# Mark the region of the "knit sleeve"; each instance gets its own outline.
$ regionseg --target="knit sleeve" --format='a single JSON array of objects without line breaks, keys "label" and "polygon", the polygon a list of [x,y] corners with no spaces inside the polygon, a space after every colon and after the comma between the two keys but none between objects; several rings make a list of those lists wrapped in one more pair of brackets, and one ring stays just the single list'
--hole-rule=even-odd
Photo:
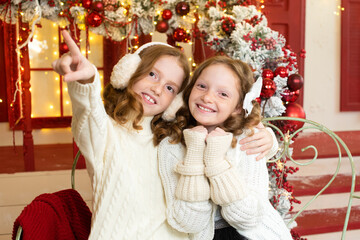
[{"label": "knit sleeve", "polygon": [[221,211],[223,217],[228,223],[238,229],[248,229],[256,227],[260,222],[264,214],[264,206],[268,201],[268,175],[265,157],[259,161],[256,161],[256,155],[246,155],[246,153],[241,151],[239,146],[236,146],[234,157],[237,158],[232,160],[232,164],[234,164],[235,170],[243,189],[243,198],[226,205],[223,205]]},{"label": "knit sleeve", "polygon": [[277,139],[274,132],[270,127],[266,127],[266,130],[272,135],[273,143],[273,144],[269,152],[266,154],[265,159],[267,159],[267,160],[272,158],[277,152],[279,147]]},{"label": "knit sleeve", "polygon": [[158,149],[159,169],[160,174],[165,194],[167,210],[167,220],[172,227],[181,232],[192,233],[199,233],[212,224],[212,205],[209,200],[193,202],[189,202],[177,199],[175,195],[176,188],[180,177],[180,175],[174,171],[176,165],[184,159],[185,155],[185,148],[180,144],[173,144],[169,143],[169,138],[165,138],[160,144]]},{"label": "knit sleeve", "polygon": [[175,194],[176,198],[182,200],[186,201],[193,202],[205,201],[210,199],[210,188],[209,183],[204,173],[204,167],[203,157],[205,146],[205,142],[206,134],[190,130],[192,129],[187,129],[183,131],[185,140],[186,148],[186,154],[184,160],[179,162],[176,167],[175,171],[181,175],[178,181]]},{"label": "knit sleeve", "polygon": [[210,184],[211,198],[213,202],[219,205],[225,205],[235,201],[243,198],[244,194],[243,187],[238,174],[230,163],[226,158],[226,153],[230,147],[232,141],[233,135],[229,133],[222,136],[215,136],[207,138],[207,146],[204,153],[205,171],[206,176],[209,178]]},{"label": "knit sleeve", "polygon": [[94,81],[92,83],[84,84],[77,82],[68,82],[68,92],[70,96],[72,104],[72,121],[71,128],[74,139],[80,150],[87,162],[87,167],[90,167],[90,174],[92,174],[92,168],[97,164],[96,160],[100,161],[104,152],[105,144],[105,137],[107,133],[107,128],[109,125],[109,118],[105,111],[100,93],[101,89],[101,85],[98,71],[96,70]]}]

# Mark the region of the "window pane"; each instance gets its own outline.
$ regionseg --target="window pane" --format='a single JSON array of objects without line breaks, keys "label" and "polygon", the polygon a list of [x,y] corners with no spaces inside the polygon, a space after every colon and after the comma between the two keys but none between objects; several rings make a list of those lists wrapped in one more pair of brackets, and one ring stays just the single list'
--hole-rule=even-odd
[{"label": "window pane", "polygon": [[41,28],[37,27],[35,28],[35,32],[32,41],[28,43],[29,48],[30,68],[51,68],[51,63],[59,57],[58,48],[59,50],[58,28],[57,24],[48,20],[41,18]]},{"label": "window pane", "polygon": [[32,109],[32,117],[47,117],[60,116],[60,83],[59,79],[58,74],[52,71],[31,71],[31,87]]}]

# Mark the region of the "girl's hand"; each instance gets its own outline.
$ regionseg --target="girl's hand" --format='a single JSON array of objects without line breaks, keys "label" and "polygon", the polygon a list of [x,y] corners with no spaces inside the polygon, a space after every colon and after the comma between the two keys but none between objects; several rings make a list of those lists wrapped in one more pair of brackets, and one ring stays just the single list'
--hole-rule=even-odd
[{"label": "girl's hand", "polygon": [[52,64],[53,69],[59,74],[64,76],[64,82],[77,81],[81,81],[81,83],[88,83],[92,82],[95,74],[95,70],[91,63],[82,55],[78,47],[67,31],[63,30],[62,33],[64,39],[69,49],[69,52],[65,54],[59,59],[54,61]]},{"label": "girl's hand", "polygon": [[266,129],[262,123],[260,122],[256,127],[260,131],[249,137],[247,137],[238,142],[243,146],[241,146],[241,150],[245,151],[248,155],[260,153],[256,158],[257,161],[261,159],[266,156],[266,155],[270,150],[273,144],[273,140],[272,136]]},{"label": "girl's hand", "polygon": [[193,131],[194,131],[206,134],[207,136],[208,132],[207,129],[203,126],[200,125],[192,128],[190,129]]},{"label": "girl's hand", "polygon": [[208,134],[208,137],[212,137],[221,136],[227,135],[227,132],[226,132],[222,129],[218,127],[216,128],[211,132]]}]

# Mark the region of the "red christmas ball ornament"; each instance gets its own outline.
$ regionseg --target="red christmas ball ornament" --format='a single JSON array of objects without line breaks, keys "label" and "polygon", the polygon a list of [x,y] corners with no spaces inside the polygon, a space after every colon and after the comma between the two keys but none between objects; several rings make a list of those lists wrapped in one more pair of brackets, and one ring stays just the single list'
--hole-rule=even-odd
[{"label": "red christmas ball ornament", "polygon": [[92,3],[92,9],[95,11],[100,12],[104,11],[104,6],[103,2],[99,1],[96,1]]},{"label": "red christmas ball ornament", "polygon": [[288,69],[285,67],[279,67],[275,70],[274,74],[275,78],[277,76],[279,76],[283,78],[288,77]]},{"label": "red christmas ball ornament", "polygon": [[93,27],[97,27],[101,24],[103,20],[100,14],[94,11],[95,12],[91,12],[87,17],[87,22],[89,26]]},{"label": "red christmas ball ornament", "polygon": [[162,14],[162,18],[163,20],[167,20],[171,19],[172,15],[172,11],[170,9],[167,9],[163,10]]},{"label": "red christmas ball ornament", "polygon": [[182,42],[187,36],[186,30],[182,28],[177,28],[174,30],[173,37],[173,38],[175,41]]},{"label": "red christmas ball ornament", "polygon": [[59,48],[60,54],[62,55],[69,51],[69,49],[66,43],[65,42],[61,42],[63,43],[60,43]]},{"label": "red christmas ball ornament", "polygon": [[92,0],[82,0],[82,5],[85,9],[89,9],[90,8],[92,4]]},{"label": "red christmas ball ornament", "polygon": [[223,31],[228,35],[232,35],[231,34],[235,28],[235,23],[233,19],[229,18],[225,18],[222,22],[221,26]]},{"label": "red christmas ball ornament", "polygon": [[259,97],[254,99],[256,100],[255,101],[259,103],[260,105],[261,103],[261,98]]},{"label": "red christmas ball ornament", "polygon": [[288,88],[292,91],[294,91],[298,90],[302,88],[304,82],[303,77],[299,74],[293,74],[288,77],[287,84]]},{"label": "red christmas ball ornament", "polygon": [[190,10],[190,7],[188,3],[186,2],[179,2],[178,4],[177,2],[175,9],[177,14],[181,16],[184,16],[188,14]]},{"label": "red christmas ball ornament", "polygon": [[169,26],[167,22],[162,20],[161,20],[157,22],[156,26],[156,30],[161,33],[165,33],[169,28]]},{"label": "red christmas ball ornament", "polygon": [[[300,105],[296,103],[290,103],[286,105],[286,111],[283,115],[283,116],[290,117],[302,118],[305,119],[306,117],[305,111],[304,110],[301,105]],[[292,120],[285,120],[284,123],[287,128],[292,131],[295,131],[302,127],[304,124],[304,122]]]},{"label": "red christmas ball ornament", "polygon": [[281,94],[282,98],[282,101],[287,102],[295,102],[297,99],[300,93],[300,90],[292,91],[288,89],[285,89],[283,93]]},{"label": "red christmas ball ornament", "polygon": [[262,73],[263,80],[265,78],[273,79],[274,78],[274,74],[272,70],[270,69],[264,69]]},{"label": "red christmas ball ornament", "polygon": [[266,78],[264,80],[263,78],[263,83],[260,95],[263,98],[269,98],[274,95],[274,94],[276,90],[276,85],[274,81],[270,79]]}]

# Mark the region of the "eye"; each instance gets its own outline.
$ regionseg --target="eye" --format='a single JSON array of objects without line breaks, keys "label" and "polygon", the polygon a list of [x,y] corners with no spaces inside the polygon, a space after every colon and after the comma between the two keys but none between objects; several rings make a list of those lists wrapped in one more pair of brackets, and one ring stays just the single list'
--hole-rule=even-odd
[{"label": "eye", "polygon": [[220,95],[222,97],[228,98],[230,96],[225,92],[221,92]]},{"label": "eye", "polygon": [[166,89],[172,93],[175,93],[175,89],[171,86],[169,85],[165,87],[167,88]]},{"label": "eye", "polygon": [[157,79],[158,78],[156,73],[152,71],[150,73],[149,71],[149,76],[154,79]]},{"label": "eye", "polygon": [[205,84],[199,83],[198,85],[197,83],[197,87],[201,89],[205,89],[206,88]]}]

